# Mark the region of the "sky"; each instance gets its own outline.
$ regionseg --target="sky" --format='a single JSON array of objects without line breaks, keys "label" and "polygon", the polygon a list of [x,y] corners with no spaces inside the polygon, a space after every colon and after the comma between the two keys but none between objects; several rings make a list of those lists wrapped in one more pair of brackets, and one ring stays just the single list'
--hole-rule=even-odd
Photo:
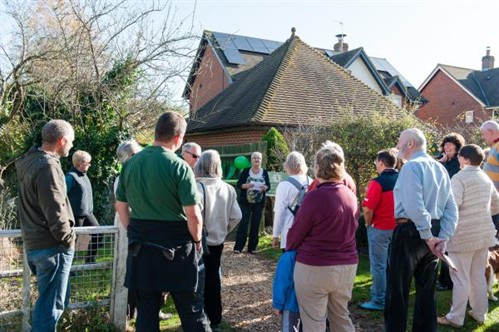
[{"label": "sky", "polygon": [[[338,0],[281,1],[275,0],[241,0],[229,1],[201,0],[195,1],[173,0],[173,6],[177,8],[179,16],[193,14],[195,32],[202,33],[203,29],[279,41],[284,42],[291,34],[291,28],[296,27],[296,35],[311,46],[332,49],[337,40],[336,35],[342,32],[347,35],[345,42],[349,44],[349,49],[363,47],[368,55],[387,59],[414,87],[418,88],[438,64],[442,64],[481,70],[481,58],[485,55],[487,46],[491,46],[491,54],[496,57],[495,67],[499,67],[499,0],[449,1],[436,0],[420,1]],[[198,46],[199,40],[194,43],[193,48]]]},{"label": "sky", "polygon": [[[481,59],[485,54],[487,45],[491,47],[491,53],[496,59],[495,66],[499,68],[499,0],[468,0],[464,1],[432,0],[237,0],[170,0],[177,19],[193,23],[194,33],[201,36],[204,29],[284,42],[291,34],[291,28],[296,27],[296,35],[310,46],[331,49],[337,41],[336,35],[342,33],[346,34],[345,42],[349,44],[350,49],[362,47],[369,56],[385,58],[417,89],[438,64],[443,64],[481,70]],[[173,87],[175,104],[183,104],[181,96],[186,81],[177,80]],[[4,41],[8,34],[1,34],[6,27],[0,25],[0,42]],[[157,0],[130,0],[137,5]],[[191,49],[196,50],[199,44],[199,39],[192,41]],[[0,11],[4,1],[0,0]]]}]

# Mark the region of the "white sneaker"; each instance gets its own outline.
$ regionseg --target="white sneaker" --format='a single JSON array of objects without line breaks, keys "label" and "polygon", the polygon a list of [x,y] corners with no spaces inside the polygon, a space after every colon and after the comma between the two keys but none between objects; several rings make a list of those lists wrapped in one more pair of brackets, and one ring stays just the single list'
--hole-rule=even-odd
[{"label": "white sneaker", "polygon": [[162,320],[167,320],[171,318],[172,316],[172,314],[170,313],[163,313],[160,309],[159,314],[159,319]]}]

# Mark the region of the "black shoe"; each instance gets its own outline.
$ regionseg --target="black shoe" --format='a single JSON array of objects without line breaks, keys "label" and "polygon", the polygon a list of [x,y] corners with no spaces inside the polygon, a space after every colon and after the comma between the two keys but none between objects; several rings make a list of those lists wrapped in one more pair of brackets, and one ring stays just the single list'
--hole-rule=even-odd
[{"label": "black shoe", "polygon": [[447,286],[439,284],[436,286],[436,290],[439,291],[445,291],[452,290],[452,287]]}]

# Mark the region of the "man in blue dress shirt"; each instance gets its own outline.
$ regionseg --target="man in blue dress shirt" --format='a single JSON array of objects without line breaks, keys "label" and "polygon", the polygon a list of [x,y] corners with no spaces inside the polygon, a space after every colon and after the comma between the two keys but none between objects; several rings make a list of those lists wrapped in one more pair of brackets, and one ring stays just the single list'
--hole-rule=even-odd
[{"label": "man in blue dress shirt", "polygon": [[394,230],[388,271],[388,277],[385,310],[385,331],[395,332],[406,331],[410,285],[413,275],[416,283],[416,294],[412,330],[428,332],[437,331],[437,319],[435,298],[436,272],[438,258],[442,258],[446,248],[446,242],[454,233],[458,218],[458,210],[452,194],[450,180],[445,168],[426,153],[426,140],[420,129],[412,128],[402,132],[397,145],[400,157],[407,160],[400,173],[394,189],[395,217],[397,221],[397,226]]}]

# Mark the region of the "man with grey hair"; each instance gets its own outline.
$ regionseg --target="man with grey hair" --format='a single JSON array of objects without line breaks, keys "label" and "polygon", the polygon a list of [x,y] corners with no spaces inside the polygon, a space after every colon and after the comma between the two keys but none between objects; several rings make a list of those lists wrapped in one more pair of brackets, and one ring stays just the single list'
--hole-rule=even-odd
[{"label": "man with grey hair", "polygon": [[[480,128],[481,134],[484,140],[490,147],[489,153],[488,153],[483,167],[483,171],[490,177],[494,184],[495,188],[499,191],[499,125],[496,121],[492,120],[488,120],[483,123]],[[492,217],[493,222],[497,231],[499,231],[499,214]]]},{"label": "man with grey hair", "polygon": [[208,320],[203,309],[203,299],[197,292],[199,284],[204,284],[204,269],[198,264],[202,256],[201,238],[203,222],[198,202],[197,187],[192,169],[176,155],[175,151],[181,147],[187,124],[185,120],[179,113],[166,112],[159,117],[156,126],[153,146],[148,146],[126,162],[123,167],[117,189],[115,206],[122,224],[127,228],[129,245],[125,286],[137,294],[137,316],[136,327],[137,331],[159,331],[159,319],[158,314],[161,304],[159,300],[162,292],[170,292],[181,320],[183,331],[211,331]]},{"label": "man with grey hair", "polygon": [[430,157],[426,152],[426,140],[422,132],[418,128],[406,129],[401,133],[397,147],[399,151],[399,157],[407,160],[400,173],[394,188],[395,217],[397,225],[393,234],[389,262],[386,299],[385,304],[385,331],[390,332],[406,331],[410,285],[413,275],[416,283],[416,296],[412,329],[416,331],[427,332],[437,330],[437,319],[435,297],[436,276],[438,258],[442,258],[446,248],[446,242],[454,233],[457,224],[458,210],[452,194],[449,175],[442,164]]},{"label": "man with grey hair", "polygon": [[21,223],[22,237],[29,267],[37,279],[38,297],[32,313],[32,331],[55,331],[57,323],[69,299],[68,288],[69,275],[74,254],[75,234],[73,229],[74,223],[74,218],[66,192],[66,185],[59,158],[68,156],[74,140],[74,131],[71,125],[63,120],[51,120],[42,128],[42,147],[33,147],[29,152],[16,162],[18,185],[19,218]]},{"label": "man with grey hair", "polygon": [[183,159],[188,163],[191,168],[194,168],[197,162],[200,157],[202,152],[201,148],[199,144],[192,142],[190,142],[183,145],[181,154],[182,158]]}]

